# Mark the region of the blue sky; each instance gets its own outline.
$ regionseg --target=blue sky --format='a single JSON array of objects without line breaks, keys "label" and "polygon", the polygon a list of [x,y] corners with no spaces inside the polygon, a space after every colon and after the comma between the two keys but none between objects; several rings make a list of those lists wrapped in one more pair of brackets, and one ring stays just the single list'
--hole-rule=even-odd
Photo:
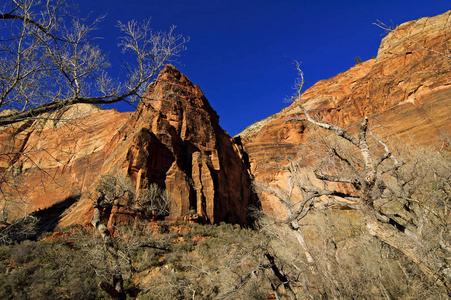
[{"label": "blue sky", "polygon": [[[307,88],[319,80],[329,78],[352,67],[356,56],[360,56],[364,61],[376,55],[384,31],[372,24],[376,20],[395,25],[422,17],[438,15],[451,9],[451,4],[448,0],[372,1],[297,1],[293,0],[271,1],[262,0],[258,1],[232,0],[228,1],[148,0],[74,0],[83,14],[91,12],[93,16],[107,14],[105,21],[101,24],[98,34],[103,36],[102,47],[113,55],[117,52],[116,41],[118,30],[115,26],[118,20],[125,22],[134,19],[138,21],[151,17],[153,26],[157,30],[167,30],[172,24],[177,26],[176,32],[190,37],[187,49],[180,58],[180,64],[175,66],[195,84],[200,86],[213,108],[219,113],[221,126],[233,136],[249,125],[274,113],[290,104],[283,101],[295,91],[291,88],[297,75],[289,59],[302,61],[302,68],[305,74]],[[119,106],[118,110],[129,110],[128,106]]]}]

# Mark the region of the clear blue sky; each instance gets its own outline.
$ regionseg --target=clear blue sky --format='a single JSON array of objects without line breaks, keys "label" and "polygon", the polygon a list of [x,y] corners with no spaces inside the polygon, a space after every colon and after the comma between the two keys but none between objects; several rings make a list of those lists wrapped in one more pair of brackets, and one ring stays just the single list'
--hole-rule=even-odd
[{"label": "clear blue sky", "polygon": [[[307,88],[319,80],[329,78],[352,67],[355,63],[354,58],[359,55],[364,61],[376,55],[384,32],[372,24],[378,19],[387,24],[396,25],[422,17],[438,15],[451,9],[451,1],[446,0],[354,1],[315,1],[287,0],[273,1],[201,0],[197,1],[181,0],[75,0],[83,14],[90,12],[94,15],[107,14],[106,20],[101,24],[98,34],[104,36],[102,44],[106,52],[115,53],[118,30],[115,26],[117,21],[140,20],[151,17],[153,26],[157,30],[167,30],[172,24],[177,26],[177,32],[191,38],[177,68],[195,84],[199,85],[214,109],[219,113],[221,126],[233,136],[249,125],[274,113],[289,105],[283,101],[293,93],[292,86],[297,75],[289,60],[301,60]],[[120,111],[130,108],[119,106]]]}]

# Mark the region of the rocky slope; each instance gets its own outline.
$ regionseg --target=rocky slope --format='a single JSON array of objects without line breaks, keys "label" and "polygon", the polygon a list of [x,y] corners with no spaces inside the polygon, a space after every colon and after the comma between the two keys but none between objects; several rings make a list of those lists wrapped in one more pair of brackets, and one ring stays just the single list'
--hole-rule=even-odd
[{"label": "rocky slope", "polygon": [[[246,166],[241,159],[239,149],[232,139],[219,125],[219,117],[211,107],[198,86],[194,85],[174,67],[168,65],[160,74],[156,82],[150,85],[135,113],[119,113],[113,110],[103,110],[87,105],[72,107],[58,114],[54,113],[34,122],[30,121],[1,131],[1,152],[10,154],[0,156],[0,166],[3,176],[2,189],[6,207],[4,211],[14,217],[21,213],[45,209],[63,203],[63,208],[71,207],[65,213],[59,225],[64,226],[76,223],[89,223],[92,217],[92,203],[100,175],[109,175],[118,179],[131,178],[136,192],[144,192],[153,183],[166,190],[171,199],[170,215],[172,219],[194,218],[201,222],[215,223],[223,221],[246,224],[247,210],[253,198],[250,177]],[[132,222],[136,215],[133,210],[134,203],[124,203],[118,202],[104,217],[112,226],[117,222]]]},{"label": "rocky slope", "polygon": [[[448,51],[451,46],[451,11],[438,16],[423,18],[400,25],[383,39],[376,58],[357,65],[349,70],[329,79],[319,81],[309,89],[303,93],[302,98],[307,109],[318,114],[322,119],[341,126],[350,126],[367,116],[372,117],[377,124],[384,126],[391,135],[400,134],[404,136],[419,137],[419,143],[427,144],[437,138],[449,134],[449,102],[447,102],[451,87],[451,56]],[[239,135],[253,143],[266,139],[262,135],[273,136],[274,140],[282,139],[296,140],[296,135],[291,125],[286,123],[283,129],[277,127],[276,123],[284,123],[290,116],[300,112],[294,103],[288,108],[276,115],[262,121],[258,126],[252,125]],[[419,124],[415,122],[418,118],[424,120]]]},{"label": "rocky slope", "polygon": [[[429,294],[426,298],[449,298],[451,294],[451,269],[450,265],[451,217],[449,210],[450,188],[451,86],[451,11],[435,17],[420,19],[400,25],[383,39],[376,58],[360,64],[332,78],[320,81],[302,94],[301,98],[303,106],[313,118],[341,126],[354,135],[365,117],[369,118],[372,133],[368,149],[352,147],[337,136],[298,119],[303,117],[300,107],[294,104],[280,112],[249,127],[237,136],[248,156],[258,190],[262,208],[272,218],[289,224],[284,231],[294,234],[298,241],[297,250],[305,254],[304,265],[312,268],[312,274],[304,275],[309,280],[315,278],[310,287],[328,276],[336,263],[339,273],[331,276],[332,282],[322,284],[327,287],[335,286],[339,291],[345,290],[338,281],[342,278],[353,285],[354,291],[365,285],[367,274],[379,274],[377,279],[369,281],[372,287],[354,296],[333,296],[333,291],[324,298],[360,298],[379,299],[392,298],[407,299],[396,290],[407,287],[411,276],[404,271],[417,269],[419,276],[440,289],[440,296]],[[375,160],[385,150],[373,137],[382,137],[393,151],[406,164],[401,167],[388,163],[386,168],[379,168],[381,185],[371,191],[368,202],[363,202],[362,187],[370,176],[364,177],[372,166],[366,167],[363,163],[370,152]],[[411,299],[420,299],[429,292],[427,286],[414,291],[408,287]],[[353,284],[350,276],[338,274],[347,270],[359,274]],[[386,260],[385,246],[397,255]],[[313,170],[325,174],[323,182],[318,179]],[[389,278],[404,278],[399,282],[385,281]],[[284,252],[287,247],[286,238],[282,236]],[[370,290],[371,296],[361,296]],[[329,196],[332,189],[337,197]],[[343,184],[343,178],[352,184]],[[360,270],[361,262],[367,265]],[[437,185],[443,187],[438,193]]]}]

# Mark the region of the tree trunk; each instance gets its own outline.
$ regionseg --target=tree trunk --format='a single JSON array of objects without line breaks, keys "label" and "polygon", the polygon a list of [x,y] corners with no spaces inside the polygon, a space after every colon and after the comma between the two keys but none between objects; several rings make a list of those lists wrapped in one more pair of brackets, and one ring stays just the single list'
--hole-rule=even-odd
[{"label": "tree trunk", "polygon": [[[291,231],[294,235],[299,244],[303,250],[307,260],[307,261],[310,267],[314,264],[314,260],[312,256],[309,251],[303,235],[301,231],[300,225],[299,225],[297,220],[295,220],[291,222]],[[314,272],[313,268],[311,272]]]},{"label": "tree trunk", "polygon": [[113,278],[112,279],[113,284],[108,283],[107,281],[103,281],[99,284],[99,288],[103,290],[111,299],[116,300],[126,300],[126,295],[123,288],[123,280],[120,268],[119,261],[118,250],[112,239],[111,235],[109,231],[105,225],[101,223],[100,217],[101,213],[100,208],[101,208],[101,204],[104,200],[104,196],[101,192],[97,198],[97,202],[94,203],[94,215],[91,223],[100,234],[102,238],[106,252],[109,254],[110,260],[112,267]]}]

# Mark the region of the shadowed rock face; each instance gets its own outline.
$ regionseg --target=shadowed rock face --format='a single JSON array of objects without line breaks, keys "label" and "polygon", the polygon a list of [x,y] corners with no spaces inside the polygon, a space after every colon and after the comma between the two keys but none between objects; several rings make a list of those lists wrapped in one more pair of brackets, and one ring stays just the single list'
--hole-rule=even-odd
[{"label": "shadowed rock face", "polygon": [[[150,85],[135,113],[119,113],[115,111],[103,111],[88,105],[71,107],[59,116],[51,114],[45,120],[20,124],[1,132],[2,144],[1,152],[12,154],[0,156],[0,166],[7,179],[1,188],[9,193],[9,200],[17,199],[21,195],[27,212],[48,208],[70,197],[80,197],[79,201],[65,213],[59,225],[64,226],[76,223],[89,223],[92,217],[92,198],[100,175],[112,175],[116,177],[131,177],[136,190],[148,188],[153,182],[165,188],[172,199],[170,217],[174,219],[181,219],[189,213],[202,222],[214,223],[222,221],[245,224],[247,220],[247,209],[253,198],[249,173],[241,158],[239,149],[232,139],[219,125],[219,118],[206,99],[198,86],[194,85],[174,67],[167,65],[160,74],[156,82]],[[132,222],[136,215],[123,202],[108,214],[110,226],[118,222]],[[26,156],[13,153],[27,151],[32,154],[30,159]],[[9,201],[5,211],[13,211]],[[17,191],[12,187],[16,181]]]},{"label": "shadowed rock face", "polygon": [[[241,159],[238,148],[231,138],[219,125],[219,118],[208,102],[198,86],[192,84],[187,77],[171,66],[166,66],[158,78],[157,82],[150,85],[143,101],[136,111],[136,118],[129,124],[133,128],[139,128],[140,132],[135,138],[134,146],[129,148],[126,162],[128,173],[145,188],[150,182],[156,182],[167,189],[173,200],[171,211],[173,217],[183,216],[194,210],[200,219],[207,222],[227,221],[242,224],[246,222],[247,207],[251,204],[252,194],[250,177],[246,166]],[[152,155],[157,152],[161,155]]]}]

